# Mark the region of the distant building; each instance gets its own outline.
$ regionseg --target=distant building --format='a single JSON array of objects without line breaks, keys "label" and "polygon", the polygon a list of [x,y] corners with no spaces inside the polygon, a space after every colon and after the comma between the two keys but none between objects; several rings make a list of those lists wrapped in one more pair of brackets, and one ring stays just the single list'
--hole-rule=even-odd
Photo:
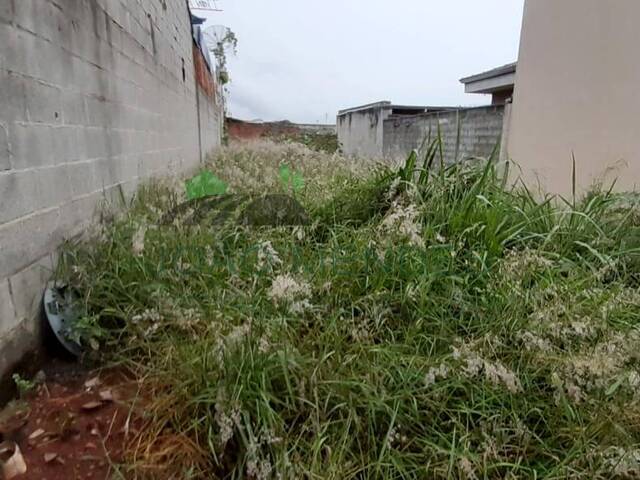
[{"label": "distant building", "polygon": [[395,105],[388,101],[383,101],[343,110],[338,113],[337,122],[338,140],[344,153],[348,155],[399,160],[405,157],[411,150],[421,147],[424,141],[434,137],[439,133],[443,142],[444,162],[451,163],[473,157],[489,157],[504,145],[504,127],[505,105],[511,102],[514,92],[517,64],[515,62],[461,79],[467,93],[492,95],[491,105],[471,108],[432,106],[415,106]]},{"label": "distant building", "polygon": [[503,105],[509,101],[513,96],[514,92],[517,63],[515,62],[491,70],[463,78],[459,81],[465,86],[465,92],[475,94],[492,94],[492,105]]},{"label": "distant building", "polygon": [[359,156],[371,158],[383,158],[385,154],[384,133],[385,135],[384,125],[385,121],[391,118],[413,116],[430,113],[455,110],[455,108],[447,107],[395,105],[388,101],[378,102],[339,111],[337,118],[337,126],[338,140],[343,153],[352,156]]}]

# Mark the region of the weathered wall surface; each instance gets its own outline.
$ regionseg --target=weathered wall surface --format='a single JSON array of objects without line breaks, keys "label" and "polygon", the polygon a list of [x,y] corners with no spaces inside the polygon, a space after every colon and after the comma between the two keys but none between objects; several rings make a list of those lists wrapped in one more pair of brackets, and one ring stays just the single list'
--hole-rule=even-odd
[{"label": "weathered wall surface", "polygon": [[337,135],[337,126],[334,124],[297,124],[296,122],[295,127],[300,129],[301,131],[312,134],[323,135]]},{"label": "weathered wall surface", "polygon": [[221,145],[224,131],[224,115],[221,106],[216,103],[215,96],[209,96],[207,92],[198,87],[198,107],[199,113],[200,139],[201,149],[204,157]]},{"label": "weathered wall surface", "polygon": [[42,289],[53,268],[53,253],[62,241],[75,235],[88,225],[98,204],[121,190],[126,193],[132,190],[139,180],[152,175],[195,168],[201,156],[200,148],[209,149],[219,144],[219,134],[208,128],[198,135],[198,115],[190,21],[185,0],[0,0],[0,375],[37,342],[39,331],[37,320]]},{"label": "weathered wall surface", "polygon": [[222,96],[222,89],[218,87],[202,53],[194,42],[193,49],[194,71],[195,76],[196,90],[197,121],[198,129],[198,140],[199,150],[203,157],[216,148],[221,145],[224,128],[224,110]]},{"label": "weathered wall surface", "polygon": [[637,189],[640,185],[640,131],[638,127],[640,68],[637,51],[640,37],[637,21],[640,16],[640,2],[633,0],[602,1],[598,0],[526,0],[525,11],[507,153],[521,169],[522,178],[535,189],[538,185],[547,192],[568,195],[572,192],[572,153],[575,157],[577,184],[583,192],[601,181],[610,182],[617,178],[616,188],[620,190]]},{"label": "weathered wall surface", "polygon": [[446,163],[451,163],[471,157],[489,157],[500,141],[503,128],[504,106],[497,105],[442,112],[430,113],[411,116],[392,116],[384,121],[384,157],[389,160],[400,161],[406,158],[411,151],[420,147],[426,139],[437,137],[439,124],[443,143],[443,156]]},{"label": "weathered wall surface", "polygon": [[391,114],[390,102],[383,102],[380,104],[373,104],[368,108],[362,108],[351,111],[340,112],[337,118],[337,127],[338,141],[342,151],[345,155],[372,158],[382,158],[384,153],[383,148],[383,128],[385,119]]}]

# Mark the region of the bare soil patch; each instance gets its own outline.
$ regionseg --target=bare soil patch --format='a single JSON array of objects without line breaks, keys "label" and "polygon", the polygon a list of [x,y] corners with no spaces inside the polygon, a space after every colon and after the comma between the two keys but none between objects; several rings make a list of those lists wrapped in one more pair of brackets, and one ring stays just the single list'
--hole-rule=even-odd
[{"label": "bare soil patch", "polygon": [[46,369],[46,380],[24,399],[10,403],[0,414],[0,439],[6,442],[15,442],[19,447],[28,472],[13,478],[47,480],[93,479],[100,480],[110,478],[115,466],[123,461],[126,446],[140,428],[140,417],[134,414],[138,385],[123,372],[117,371],[99,372],[87,370],[77,366],[55,362]]}]

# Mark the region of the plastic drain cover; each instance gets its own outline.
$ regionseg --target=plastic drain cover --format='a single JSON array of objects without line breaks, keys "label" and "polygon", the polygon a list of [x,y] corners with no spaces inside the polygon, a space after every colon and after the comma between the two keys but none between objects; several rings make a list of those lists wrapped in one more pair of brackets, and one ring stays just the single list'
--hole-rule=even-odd
[{"label": "plastic drain cover", "polygon": [[55,282],[50,282],[45,291],[43,300],[45,313],[49,324],[57,339],[64,347],[68,351],[75,356],[79,356],[83,350],[81,345],[73,339],[73,328],[80,316],[80,311],[78,307],[78,297],[67,285],[56,285]]}]

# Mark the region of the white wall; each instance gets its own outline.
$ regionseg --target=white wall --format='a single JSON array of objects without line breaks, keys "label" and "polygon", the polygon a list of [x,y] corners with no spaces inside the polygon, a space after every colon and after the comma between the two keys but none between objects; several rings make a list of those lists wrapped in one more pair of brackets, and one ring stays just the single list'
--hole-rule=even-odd
[{"label": "white wall", "polygon": [[604,179],[609,182],[618,177],[618,190],[631,190],[640,186],[640,58],[637,53],[640,42],[640,0],[526,0],[523,27],[507,153],[522,169],[522,178],[532,186],[540,186],[544,191],[566,195],[571,194],[572,176],[572,152],[576,159],[577,183],[582,192]]},{"label": "white wall", "polygon": [[391,111],[390,104],[386,103],[384,104],[374,104],[369,107],[345,112],[338,115],[337,120],[337,127],[338,141],[344,154],[350,156],[381,159],[383,156],[383,148],[384,120],[389,117]]}]

